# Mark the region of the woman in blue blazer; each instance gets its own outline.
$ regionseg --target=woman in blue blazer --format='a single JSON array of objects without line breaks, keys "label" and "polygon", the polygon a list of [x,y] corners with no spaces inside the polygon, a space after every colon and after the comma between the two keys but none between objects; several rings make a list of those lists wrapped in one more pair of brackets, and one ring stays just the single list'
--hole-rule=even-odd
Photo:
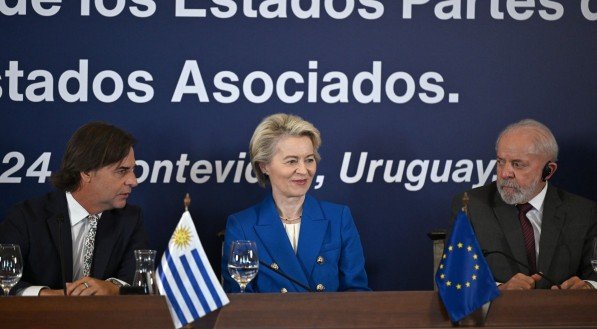
[{"label": "woman in blue blazer", "polygon": [[[230,216],[227,221],[222,269],[225,291],[230,292],[239,292],[239,286],[228,273],[227,266],[231,243],[235,240],[250,240],[256,242],[259,258],[270,267],[260,266],[257,276],[246,287],[246,292],[298,292],[307,291],[306,287],[313,291],[370,291],[364,266],[365,262],[359,235],[348,207],[318,200],[307,194],[316,170],[320,157],[317,151],[321,143],[320,133],[312,124],[296,116],[284,114],[275,114],[264,119],[256,129],[250,143],[251,163],[261,186],[271,184],[271,193],[261,203]],[[275,268],[300,283],[296,283],[275,272]]]}]

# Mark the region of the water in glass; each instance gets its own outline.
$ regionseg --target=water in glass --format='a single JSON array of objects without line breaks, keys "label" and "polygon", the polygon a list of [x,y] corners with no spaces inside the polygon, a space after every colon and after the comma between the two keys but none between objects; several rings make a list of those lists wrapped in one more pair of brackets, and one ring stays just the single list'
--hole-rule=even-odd
[{"label": "water in glass", "polygon": [[597,238],[594,238],[593,241],[593,249],[591,263],[592,267],[595,272],[597,272]]},{"label": "water in glass", "polygon": [[134,253],[136,260],[136,267],[133,282],[133,287],[139,287],[143,288],[143,293],[152,295],[158,293],[157,282],[155,276],[155,262],[156,250],[135,250]]},{"label": "water in glass", "polygon": [[0,284],[4,292],[4,296],[8,296],[11,288],[18,283],[22,275],[23,265],[19,246],[12,244],[0,244]]},{"label": "water in glass", "polygon": [[257,274],[258,270],[258,266],[240,266],[228,265],[228,270],[234,280],[241,284],[247,285]]},{"label": "water in glass", "polygon": [[254,241],[237,240],[232,242],[230,254],[228,261],[228,270],[233,279],[239,284],[241,293],[243,293],[248,283],[257,275],[259,267],[259,260],[256,245]]}]

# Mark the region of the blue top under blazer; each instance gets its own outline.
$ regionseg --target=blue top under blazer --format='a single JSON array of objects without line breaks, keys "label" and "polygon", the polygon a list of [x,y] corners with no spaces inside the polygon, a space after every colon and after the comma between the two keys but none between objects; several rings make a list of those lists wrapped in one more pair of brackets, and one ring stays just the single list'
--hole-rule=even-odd
[{"label": "blue top under blazer", "polygon": [[[279,216],[273,199],[271,195],[264,199],[261,203],[230,216],[227,221],[224,250],[222,261],[222,271],[224,279],[224,288],[226,292],[240,292],[239,285],[231,277],[227,269],[227,260],[229,255],[231,242],[235,240],[251,240],[256,242],[260,259],[268,264],[277,264],[280,270],[289,276],[308,286],[314,291],[369,291],[363,251],[358,232],[348,206],[319,201],[307,194],[304,202],[297,253],[295,254]],[[305,292],[304,288],[283,277],[269,268],[260,265],[258,275],[246,286],[246,292]]]}]

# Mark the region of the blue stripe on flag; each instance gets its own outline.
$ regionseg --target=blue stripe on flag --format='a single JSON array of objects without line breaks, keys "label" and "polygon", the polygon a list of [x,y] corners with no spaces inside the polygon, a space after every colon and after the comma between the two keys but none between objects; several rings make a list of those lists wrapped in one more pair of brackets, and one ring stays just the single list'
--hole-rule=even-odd
[{"label": "blue stripe on flag", "polygon": [[[169,244],[164,253],[157,271],[157,278],[160,283],[161,293],[166,296],[171,316],[176,327],[183,326],[200,318],[200,314],[206,314],[221,307],[229,301],[222,288],[215,279],[215,275],[209,261],[202,262],[200,255],[205,256],[198,235],[196,239],[188,240],[189,244],[185,246],[184,250],[176,251],[169,248],[174,248],[176,244]],[[189,234],[196,236],[196,230],[189,213],[185,212],[181,218],[177,227],[171,239],[176,239],[178,233],[187,230]]]},{"label": "blue stripe on flag", "polygon": [[[160,266],[157,270],[163,287],[165,291],[168,301],[171,305],[176,314],[179,321],[183,326],[188,323],[181,308],[176,300],[175,296]],[[169,259],[170,255],[165,256]]]},{"label": "blue stripe on flag", "polygon": [[190,267],[186,253],[179,258],[183,266],[187,276],[190,282],[193,287],[194,291],[206,313],[212,310],[211,309],[195,277]]},{"label": "blue stripe on flag", "polygon": [[218,308],[222,307],[223,304],[216,290],[204,264],[201,260],[200,256],[197,249],[193,249],[191,253],[192,253],[194,259],[207,286]]},{"label": "blue stripe on flag", "polygon": [[191,312],[194,319],[199,318],[199,314],[197,313],[196,308],[184,286],[181,276],[176,267],[172,259],[167,259],[168,266],[171,270],[172,274],[172,278],[175,280],[178,290],[182,296],[184,300],[186,305]]}]

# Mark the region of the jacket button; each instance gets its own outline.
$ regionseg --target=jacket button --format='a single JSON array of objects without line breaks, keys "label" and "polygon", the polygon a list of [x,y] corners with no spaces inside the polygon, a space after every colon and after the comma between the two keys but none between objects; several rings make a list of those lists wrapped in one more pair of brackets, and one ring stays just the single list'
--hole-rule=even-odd
[{"label": "jacket button", "polygon": [[286,288],[283,288],[279,291],[282,293],[287,293],[288,292]]},{"label": "jacket button", "polygon": [[321,265],[322,264],[324,263],[324,257],[322,256],[318,256],[316,262]]},{"label": "jacket button", "polygon": [[320,292],[325,290],[325,286],[322,284],[317,284],[316,289],[317,291],[321,291]]},{"label": "jacket button", "polygon": [[279,268],[278,264],[274,262],[274,264],[273,262],[270,266],[270,268],[277,271]]}]

